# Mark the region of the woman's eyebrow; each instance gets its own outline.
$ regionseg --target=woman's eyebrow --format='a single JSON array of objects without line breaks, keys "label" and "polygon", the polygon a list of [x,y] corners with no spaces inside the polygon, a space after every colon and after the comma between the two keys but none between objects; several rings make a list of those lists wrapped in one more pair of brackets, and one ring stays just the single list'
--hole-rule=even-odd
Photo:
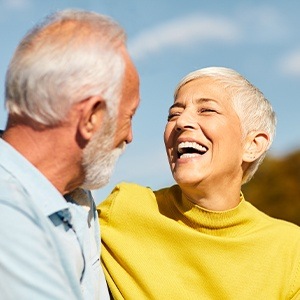
[{"label": "woman's eyebrow", "polygon": [[209,98],[200,98],[195,100],[197,104],[202,103],[212,102],[216,103],[217,101],[213,99]]},{"label": "woman's eyebrow", "polygon": [[174,103],[173,105],[171,105],[169,109],[176,108],[176,107],[179,108],[184,108],[185,106],[183,103],[178,102]]},{"label": "woman's eyebrow", "polygon": [[[194,100],[196,103],[197,104],[212,102],[217,103],[217,101],[213,99],[209,98],[199,98]],[[186,105],[180,102],[176,102],[168,109],[177,108],[184,108],[185,106]]]}]

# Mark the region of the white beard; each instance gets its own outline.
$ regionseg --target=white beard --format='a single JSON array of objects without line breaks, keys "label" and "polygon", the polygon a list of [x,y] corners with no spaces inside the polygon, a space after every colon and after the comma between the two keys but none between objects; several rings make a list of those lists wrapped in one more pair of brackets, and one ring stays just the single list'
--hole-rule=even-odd
[{"label": "white beard", "polygon": [[86,147],[83,152],[83,166],[85,173],[85,178],[83,184],[80,186],[85,189],[97,189],[106,185],[109,181],[114,169],[116,163],[119,157],[123,152],[125,148],[126,144],[125,142],[117,148],[112,150],[111,149],[113,146],[116,126],[112,126],[117,122],[110,120],[105,121],[104,127],[95,134]]}]

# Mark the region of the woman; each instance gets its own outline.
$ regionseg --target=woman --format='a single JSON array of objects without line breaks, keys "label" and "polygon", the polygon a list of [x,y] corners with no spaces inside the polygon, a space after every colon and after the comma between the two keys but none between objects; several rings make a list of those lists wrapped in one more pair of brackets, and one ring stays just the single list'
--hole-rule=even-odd
[{"label": "woman", "polygon": [[169,111],[168,121],[165,130],[164,139],[171,170],[177,185],[154,192],[149,188],[127,183],[121,183],[99,207],[103,246],[102,258],[108,283],[114,299],[226,299],[230,300],[261,299],[300,299],[300,229],[296,225],[272,218],[259,211],[244,199],[241,189],[242,184],[250,180],[264,157],[272,142],[275,130],[275,115],[271,106],[260,91],[234,70],[216,67],[199,70],[189,74],[181,81],[175,91],[175,100]]}]

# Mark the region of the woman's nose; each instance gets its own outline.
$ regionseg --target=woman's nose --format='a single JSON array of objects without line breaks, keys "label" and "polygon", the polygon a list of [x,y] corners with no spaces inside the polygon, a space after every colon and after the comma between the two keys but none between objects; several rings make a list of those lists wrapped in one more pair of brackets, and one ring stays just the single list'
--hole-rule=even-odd
[{"label": "woman's nose", "polygon": [[195,129],[197,125],[197,116],[193,113],[189,111],[185,111],[177,118],[176,122],[176,126],[175,127],[176,131],[180,131],[188,129]]}]

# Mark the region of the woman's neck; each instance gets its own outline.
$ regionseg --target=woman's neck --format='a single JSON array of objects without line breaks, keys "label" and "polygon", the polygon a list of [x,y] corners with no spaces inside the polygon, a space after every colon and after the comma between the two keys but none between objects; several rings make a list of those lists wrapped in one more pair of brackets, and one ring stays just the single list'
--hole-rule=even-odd
[{"label": "woman's neck", "polygon": [[185,196],[190,202],[210,211],[225,211],[236,207],[240,202],[240,185],[232,185],[226,188],[219,188],[215,185],[211,190],[207,187],[190,187],[180,186],[182,191]]}]

